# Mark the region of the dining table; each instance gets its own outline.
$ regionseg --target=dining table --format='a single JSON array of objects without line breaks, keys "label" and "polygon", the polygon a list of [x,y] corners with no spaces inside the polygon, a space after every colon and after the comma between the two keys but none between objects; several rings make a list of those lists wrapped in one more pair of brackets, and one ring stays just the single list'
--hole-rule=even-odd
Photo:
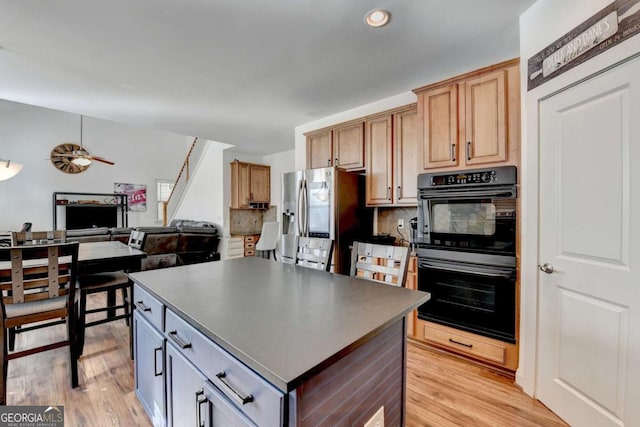
[{"label": "dining table", "polygon": [[[98,273],[118,271],[122,270],[128,273],[141,271],[141,260],[147,256],[145,252],[127,245],[119,241],[101,241],[99,242],[81,242],[78,247],[77,276]],[[107,293],[107,305],[111,306],[115,305],[116,295],[115,290],[109,290]],[[107,319],[116,315],[115,309],[107,311]],[[47,244],[46,240],[32,243],[35,244]],[[0,263],[0,270],[4,264]]]},{"label": "dining table", "polygon": [[83,275],[95,273],[123,270],[129,272],[140,271],[141,260],[146,257],[146,253],[138,249],[129,246],[119,241],[103,241],[99,242],[83,242],[79,244],[78,253],[78,275]]}]

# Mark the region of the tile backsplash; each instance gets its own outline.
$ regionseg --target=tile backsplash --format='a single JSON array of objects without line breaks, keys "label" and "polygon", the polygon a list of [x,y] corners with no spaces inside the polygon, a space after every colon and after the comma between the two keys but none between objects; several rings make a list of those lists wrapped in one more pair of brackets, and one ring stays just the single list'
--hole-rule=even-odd
[{"label": "tile backsplash", "polygon": [[[396,243],[402,243],[408,245],[410,241],[411,233],[409,223],[411,219],[417,216],[417,207],[407,207],[405,208],[378,208],[378,213],[377,234],[387,234],[396,237]],[[404,219],[404,228],[399,230],[397,229],[398,219]]]},{"label": "tile backsplash", "polygon": [[231,235],[238,234],[259,234],[262,229],[263,222],[276,221],[277,211],[277,206],[271,206],[270,208],[265,210],[235,209],[230,209],[229,214],[229,229]]}]

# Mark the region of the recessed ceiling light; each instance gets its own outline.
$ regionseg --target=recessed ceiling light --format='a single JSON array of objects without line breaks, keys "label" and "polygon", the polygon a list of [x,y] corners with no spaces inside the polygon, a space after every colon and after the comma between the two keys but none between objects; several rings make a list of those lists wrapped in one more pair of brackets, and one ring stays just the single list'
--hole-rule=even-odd
[{"label": "recessed ceiling light", "polygon": [[370,11],[365,15],[365,22],[370,26],[375,28],[377,27],[381,27],[385,25],[389,22],[391,15],[389,11],[381,9],[374,9]]}]

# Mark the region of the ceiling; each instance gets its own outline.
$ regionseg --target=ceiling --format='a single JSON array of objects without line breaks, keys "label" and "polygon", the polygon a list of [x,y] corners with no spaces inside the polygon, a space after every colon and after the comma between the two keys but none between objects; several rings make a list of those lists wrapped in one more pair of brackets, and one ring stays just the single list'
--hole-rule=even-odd
[{"label": "ceiling", "polygon": [[[0,98],[18,102],[199,137],[236,145],[238,151],[267,154],[293,149],[295,126],[394,95],[483,66],[518,56],[519,45],[518,18],[535,0],[132,0],[89,1],[85,0],[0,0]],[[364,13],[375,8],[391,10],[391,23],[375,30],[363,24]]]}]

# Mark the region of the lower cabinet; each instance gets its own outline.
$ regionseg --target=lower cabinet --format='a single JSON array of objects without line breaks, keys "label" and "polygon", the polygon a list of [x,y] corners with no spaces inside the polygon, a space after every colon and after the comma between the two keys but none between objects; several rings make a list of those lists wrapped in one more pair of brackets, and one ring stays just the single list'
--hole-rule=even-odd
[{"label": "lower cabinet", "polygon": [[192,363],[187,360],[173,344],[168,344],[166,353],[167,367],[167,424],[174,427],[183,426],[224,426],[255,427],[253,423],[211,383],[207,379]]},{"label": "lower cabinet", "polygon": [[136,309],[133,316],[134,328],[135,382],[136,394],[150,418],[154,426],[164,426],[165,411],[164,353],[165,338],[141,313],[141,309]]}]

